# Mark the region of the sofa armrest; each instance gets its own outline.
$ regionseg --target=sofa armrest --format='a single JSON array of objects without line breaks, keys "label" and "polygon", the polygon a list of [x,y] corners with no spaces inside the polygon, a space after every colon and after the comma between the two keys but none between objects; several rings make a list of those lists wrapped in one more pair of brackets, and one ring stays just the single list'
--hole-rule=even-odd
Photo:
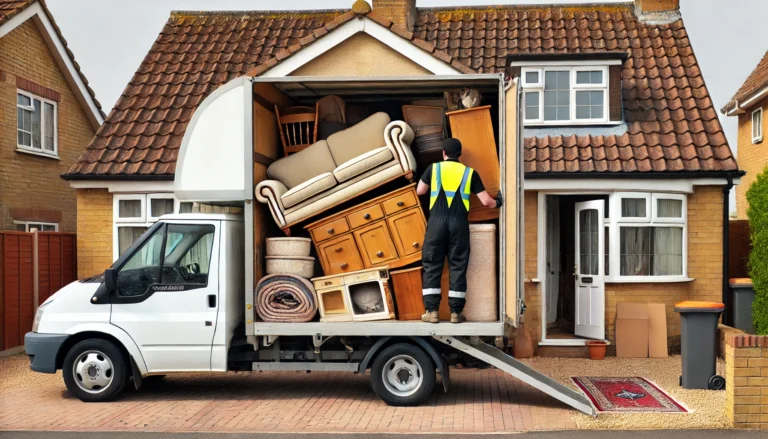
[{"label": "sofa armrest", "polygon": [[286,193],[288,189],[284,184],[276,180],[263,180],[255,187],[255,196],[258,201],[268,205],[272,214],[273,218],[278,226],[283,227],[287,225],[284,215],[285,209],[281,199],[282,195]]},{"label": "sofa armrest", "polygon": [[393,121],[388,124],[384,131],[384,135],[387,146],[392,149],[395,156],[401,164],[404,172],[416,171],[416,160],[411,150],[410,146],[414,138],[414,133],[411,127],[403,121]]}]

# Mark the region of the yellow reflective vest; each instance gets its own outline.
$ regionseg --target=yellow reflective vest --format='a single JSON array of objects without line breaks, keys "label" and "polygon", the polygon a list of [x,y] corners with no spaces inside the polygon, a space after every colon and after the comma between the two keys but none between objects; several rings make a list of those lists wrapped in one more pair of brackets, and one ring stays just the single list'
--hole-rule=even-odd
[{"label": "yellow reflective vest", "polygon": [[469,211],[471,178],[474,170],[458,162],[452,161],[443,161],[432,165],[431,181],[430,210],[433,208],[442,187],[445,194],[449,208],[458,191],[467,211]]}]

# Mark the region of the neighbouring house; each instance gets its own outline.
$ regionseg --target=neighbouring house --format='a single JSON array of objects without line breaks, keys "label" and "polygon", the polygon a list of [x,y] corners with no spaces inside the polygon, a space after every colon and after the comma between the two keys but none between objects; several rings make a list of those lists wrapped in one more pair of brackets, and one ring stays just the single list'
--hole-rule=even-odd
[{"label": "neighbouring house", "polygon": [[104,120],[100,105],[82,73],[44,1],[40,0],[0,0],[0,134],[0,230],[29,231],[33,228],[43,231],[75,232],[76,228],[76,191],[60,178],[81,155],[83,146],[88,144]]},{"label": "neighbouring house", "polygon": [[[681,300],[721,300],[724,290],[723,236],[727,231],[727,194],[742,174],[727,143],[680,14],[677,0],[643,0],[616,4],[467,7],[428,9],[416,8],[416,0],[372,0],[372,11],[358,3],[350,10],[287,12],[174,12],[108,118],[75,165],[64,176],[78,192],[80,276],[93,275],[103,270],[161,214],[191,209],[175,200],[172,192],[175,167],[185,129],[200,102],[219,86],[239,76],[362,76],[447,75],[501,72],[521,78],[524,91],[525,245],[525,323],[544,352],[548,346],[585,346],[573,312],[577,286],[572,273],[575,255],[589,262],[592,299],[598,310],[579,318],[589,326],[589,337],[613,340],[617,302],[665,303],[670,346],[679,345],[680,325],[672,305]],[[592,244],[577,248],[575,217],[593,221]]]},{"label": "neighbouring house", "polygon": [[740,184],[736,189],[736,197],[737,219],[743,220],[747,218],[748,203],[746,197],[746,192],[759,174],[763,171],[768,164],[768,154],[763,143],[763,134],[768,126],[764,118],[764,111],[768,110],[768,51],[764,56],[733,97],[721,110],[725,115],[738,117],[738,129],[737,152],[741,169],[746,172]]}]

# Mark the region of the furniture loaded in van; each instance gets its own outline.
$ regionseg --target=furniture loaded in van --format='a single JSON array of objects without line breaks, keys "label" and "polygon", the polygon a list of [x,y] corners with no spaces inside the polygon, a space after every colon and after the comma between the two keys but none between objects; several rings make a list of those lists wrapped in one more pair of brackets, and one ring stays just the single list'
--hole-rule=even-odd
[{"label": "furniture loaded in van", "polygon": [[410,144],[414,137],[413,131],[404,121],[391,122],[387,113],[379,112],[370,116],[358,124],[329,136],[327,140],[321,140],[298,152],[275,161],[266,169],[269,179],[261,181],[255,188],[255,195],[257,200],[268,205],[274,220],[285,233],[289,234],[289,228],[351,198],[371,190],[385,183],[404,176],[411,181],[416,166],[415,159],[410,149]]}]

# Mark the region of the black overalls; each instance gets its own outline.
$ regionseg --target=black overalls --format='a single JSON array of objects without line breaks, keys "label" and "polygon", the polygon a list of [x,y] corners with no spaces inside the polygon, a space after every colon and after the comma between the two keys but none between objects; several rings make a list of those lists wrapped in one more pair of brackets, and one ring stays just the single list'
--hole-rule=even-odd
[{"label": "black overalls", "polygon": [[433,164],[430,188],[430,213],[425,236],[422,254],[423,272],[422,287],[423,299],[427,312],[438,311],[441,298],[441,278],[444,261],[447,256],[449,267],[449,305],[451,313],[461,313],[465,304],[467,286],[466,275],[470,252],[469,225],[468,217],[470,186],[473,170],[456,161],[451,160]]}]

